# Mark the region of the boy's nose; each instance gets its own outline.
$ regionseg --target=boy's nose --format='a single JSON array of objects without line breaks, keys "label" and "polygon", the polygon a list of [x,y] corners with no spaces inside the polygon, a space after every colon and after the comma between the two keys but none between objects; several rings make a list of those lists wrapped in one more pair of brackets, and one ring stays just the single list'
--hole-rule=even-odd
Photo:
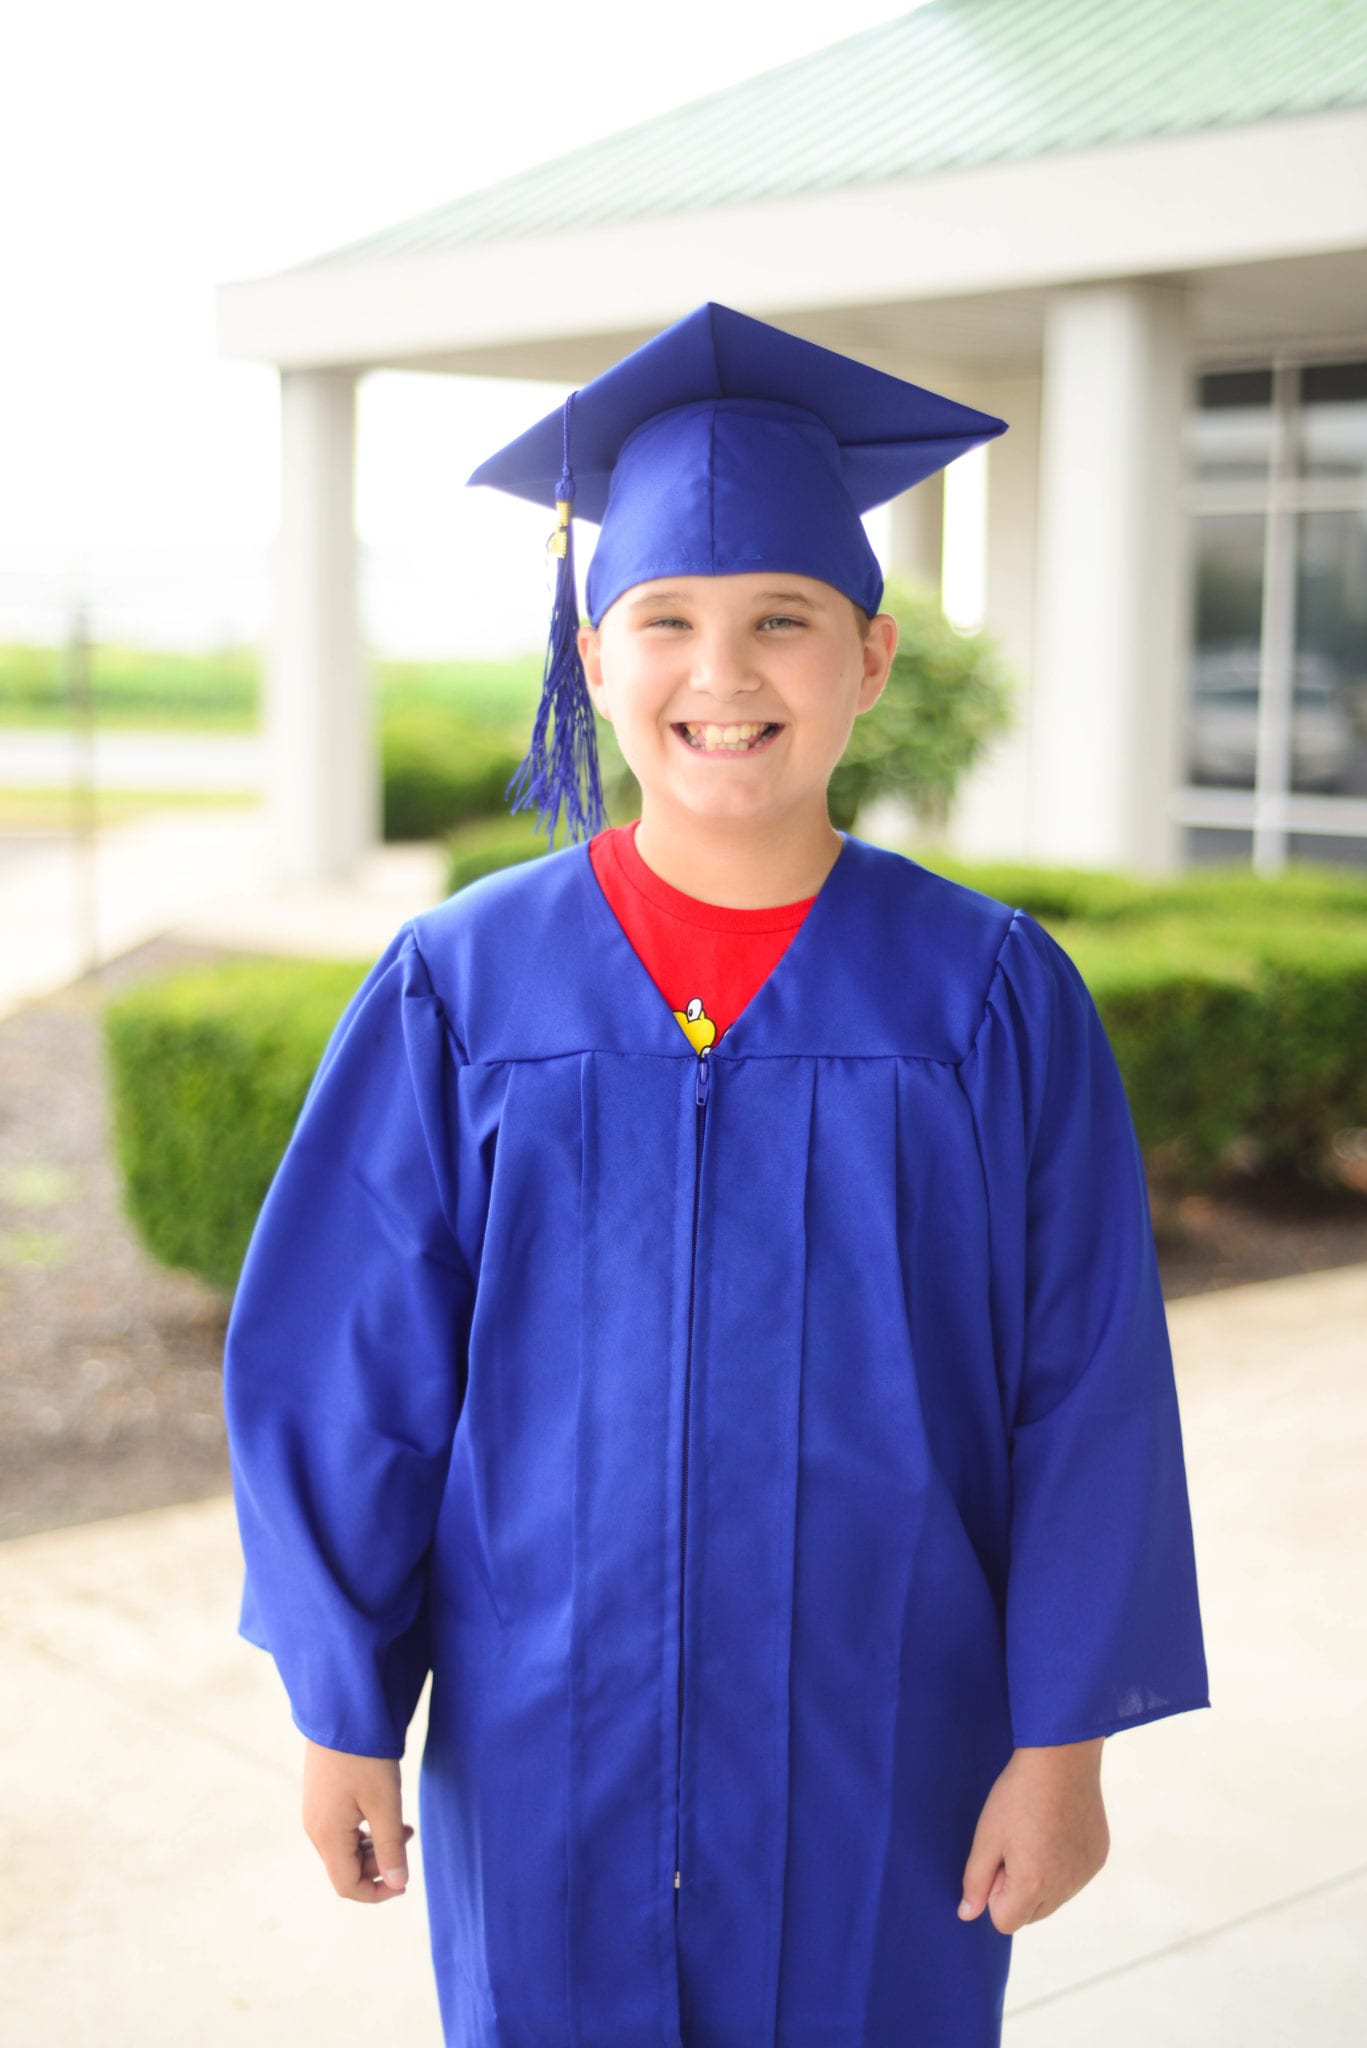
[{"label": "boy's nose", "polygon": [[693,680],[696,686],[721,701],[728,700],[737,691],[754,693],[755,683],[749,675],[749,656],[743,644],[720,636],[698,634],[693,647]]}]

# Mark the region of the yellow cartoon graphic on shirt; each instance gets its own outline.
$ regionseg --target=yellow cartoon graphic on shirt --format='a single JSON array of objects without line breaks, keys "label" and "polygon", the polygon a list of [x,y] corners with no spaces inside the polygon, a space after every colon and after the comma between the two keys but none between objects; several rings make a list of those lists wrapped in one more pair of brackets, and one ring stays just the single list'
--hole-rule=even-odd
[{"label": "yellow cartoon graphic on shirt", "polygon": [[675,1010],[673,1014],[688,1038],[695,1051],[700,1052],[714,1043],[717,1034],[714,1022],[707,1017],[702,999],[694,996],[683,1011]]}]

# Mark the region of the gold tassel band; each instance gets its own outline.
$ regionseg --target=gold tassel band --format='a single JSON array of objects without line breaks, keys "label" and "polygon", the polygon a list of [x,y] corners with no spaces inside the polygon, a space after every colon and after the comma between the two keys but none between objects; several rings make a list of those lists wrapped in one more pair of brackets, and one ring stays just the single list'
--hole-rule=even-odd
[{"label": "gold tassel band", "polygon": [[549,552],[562,559],[566,554],[569,523],[571,512],[571,500],[557,500],[556,507],[558,523],[556,528],[548,539],[547,546]]}]

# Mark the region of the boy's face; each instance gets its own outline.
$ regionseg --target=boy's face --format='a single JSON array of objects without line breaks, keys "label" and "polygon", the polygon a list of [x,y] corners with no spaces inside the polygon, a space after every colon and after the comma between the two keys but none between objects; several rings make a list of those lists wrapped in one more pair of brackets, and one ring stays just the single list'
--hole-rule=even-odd
[{"label": "boy's face", "polygon": [[[612,723],[621,753],[641,785],[644,800],[681,808],[698,817],[738,820],[818,805],[824,816],[826,786],[846,746],[855,716],[871,707],[884,688],[898,637],[894,620],[880,612],[864,638],[855,609],[845,595],[823,581],[783,571],[709,576],[673,576],[644,583],[625,592],[604,615],[598,629],[582,627],[577,638],[592,703]],[[683,727],[720,726],[713,739],[749,739],[727,727],[778,725],[757,747],[701,747]]]}]

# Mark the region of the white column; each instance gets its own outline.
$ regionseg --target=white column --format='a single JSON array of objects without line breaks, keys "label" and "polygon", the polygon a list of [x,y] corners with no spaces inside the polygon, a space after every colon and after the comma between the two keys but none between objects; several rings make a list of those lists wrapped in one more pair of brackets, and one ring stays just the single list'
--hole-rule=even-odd
[{"label": "white column", "polygon": [[1169,795],[1180,779],[1180,714],[1187,627],[1187,542],[1181,502],[1183,421],[1187,403],[1186,290],[1179,283],[1123,282],[1059,289],[1049,299],[1045,317],[1040,469],[1039,551],[1030,735],[1029,852],[1044,860],[1162,872],[1180,864],[1180,833],[1168,812]]},{"label": "white column", "polygon": [[943,476],[941,471],[892,500],[889,506],[888,570],[917,578],[939,592],[942,581],[944,495]]},{"label": "white column", "polygon": [[1030,691],[1034,622],[1039,446],[1040,379],[1033,375],[997,378],[954,393],[966,402],[1007,421],[1008,431],[985,446],[987,469],[982,628],[996,643],[1015,680],[1012,727],[990,743],[957,791],[948,838],[953,850],[969,858],[1027,858],[1027,795],[1029,783]]},{"label": "white column", "polygon": [[346,877],[380,837],[380,781],[375,706],[360,632],[357,545],[354,519],[356,380],[354,371],[310,370],[281,371],[281,503],[275,567],[274,626],[266,677],[267,806],[273,841],[273,867],[282,881],[316,881]]},{"label": "white column", "polygon": [[[888,575],[903,575],[925,584],[938,595],[942,589],[944,534],[944,479],[941,471],[889,502],[884,568]],[[919,828],[915,812],[908,799],[891,791],[870,801],[860,811],[856,828],[859,836],[905,850],[918,842]]]}]

